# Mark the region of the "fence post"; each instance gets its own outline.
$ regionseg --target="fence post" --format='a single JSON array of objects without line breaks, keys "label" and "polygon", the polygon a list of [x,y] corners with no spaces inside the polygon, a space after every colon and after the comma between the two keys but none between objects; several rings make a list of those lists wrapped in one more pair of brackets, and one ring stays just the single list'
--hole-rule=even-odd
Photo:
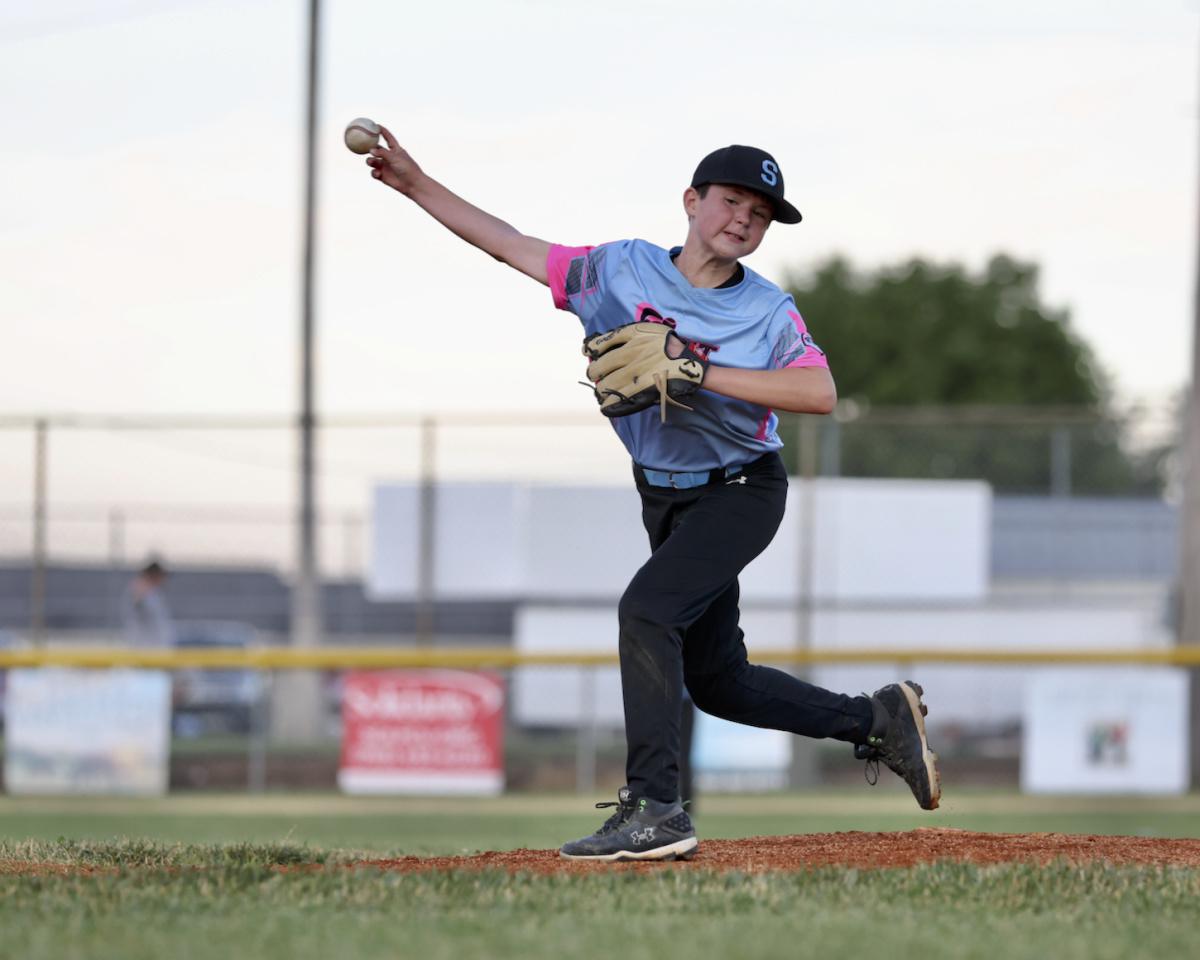
[{"label": "fence post", "polygon": [[363,579],[364,569],[362,558],[361,536],[363,523],[362,517],[354,512],[347,511],[343,515],[342,523],[343,535],[343,552],[344,578],[349,581],[356,578]]},{"label": "fence post", "polygon": [[580,668],[580,710],[577,734],[576,769],[576,789],[579,794],[588,794],[594,792],[596,780],[597,754],[596,677],[597,667],[584,666]]},{"label": "fence post", "polygon": [[111,586],[111,625],[114,631],[119,631],[123,628],[122,617],[122,596],[126,557],[125,545],[126,537],[124,512],[117,508],[110,508],[108,518],[109,563]]},{"label": "fence post", "polygon": [[30,613],[31,640],[34,646],[40,647],[45,643],[47,559],[47,472],[48,421],[39,418],[34,425],[35,454],[34,459],[34,484]]},{"label": "fence post", "polygon": [[269,720],[269,707],[274,676],[273,670],[264,670],[257,677],[259,682],[258,695],[250,709],[250,729],[248,738],[247,771],[247,790],[252,793],[265,793],[267,778],[267,740]]},{"label": "fence post", "polygon": [[436,520],[436,455],[437,423],[432,416],[421,420],[420,479],[418,513],[418,550],[416,602],[416,635],[418,644],[425,646],[432,644],[434,633],[434,584]]},{"label": "fence post", "polygon": [[1052,429],[1050,438],[1051,446],[1051,495],[1057,498],[1065,498],[1071,496],[1072,480],[1072,457],[1070,427],[1064,424],[1059,424]]},{"label": "fence post", "polygon": [[[361,561],[361,536],[362,518],[356,514],[348,511],[342,515],[343,559],[343,578],[345,582],[338,592],[338,630],[344,635],[362,632],[362,605],[352,593],[352,587],[356,578],[365,588],[366,572]],[[351,610],[357,615],[352,618]]]},{"label": "fence post", "polygon": [[[824,476],[841,476],[841,454],[842,426],[840,420],[834,415],[821,420],[820,460],[819,473]],[[813,419],[806,416],[806,420]]]}]

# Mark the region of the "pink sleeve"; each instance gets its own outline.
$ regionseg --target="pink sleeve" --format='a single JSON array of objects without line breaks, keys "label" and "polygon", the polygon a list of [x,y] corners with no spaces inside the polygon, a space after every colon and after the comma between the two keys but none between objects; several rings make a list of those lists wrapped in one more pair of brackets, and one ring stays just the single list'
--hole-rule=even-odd
[{"label": "pink sleeve", "polygon": [[548,283],[552,294],[555,307],[561,310],[569,309],[566,288],[566,278],[571,262],[585,255],[595,247],[591,246],[574,247],[552,244],[549,249],[546,263]]},{"label": "pink sleeve", "polygon": [[824,351],[814,341],[798,311],[790,309],[786,312],[791,319],[794,326],[795,332],[791,349],[785,357],[784,368],[803,367],[829,367]]}]

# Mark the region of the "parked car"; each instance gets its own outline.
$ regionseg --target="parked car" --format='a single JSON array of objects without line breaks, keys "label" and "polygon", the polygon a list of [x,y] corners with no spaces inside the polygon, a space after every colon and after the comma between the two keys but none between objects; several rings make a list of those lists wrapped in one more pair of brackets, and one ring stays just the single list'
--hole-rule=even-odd
[{"label": "parked car", "polygon": [[[255,670],[188,668],[175,671],[172,733],[180,737],[250,733],[256,711],[266,693],[262,675]],[[221,621],[176,621],[176,649],[246,649],[258,645],[257,631],[247,624]]]}]

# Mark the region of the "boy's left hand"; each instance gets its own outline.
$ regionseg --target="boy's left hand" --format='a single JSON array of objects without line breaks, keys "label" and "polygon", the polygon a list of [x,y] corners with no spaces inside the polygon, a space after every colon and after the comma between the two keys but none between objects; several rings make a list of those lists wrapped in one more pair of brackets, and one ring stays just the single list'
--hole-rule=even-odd
[{"label": "boy's left hand", "polygon": [[666,422],[666,408],[668,404],[691,410],[679,400],[695,393],[702,385],[708,364],[674,334],[672,325],[659,322],[641,322],[628,324],[584,340],[583,352],[590,360],[587,373],[603,415],[610,417],[626,416],[660,404],[662,422]]}]

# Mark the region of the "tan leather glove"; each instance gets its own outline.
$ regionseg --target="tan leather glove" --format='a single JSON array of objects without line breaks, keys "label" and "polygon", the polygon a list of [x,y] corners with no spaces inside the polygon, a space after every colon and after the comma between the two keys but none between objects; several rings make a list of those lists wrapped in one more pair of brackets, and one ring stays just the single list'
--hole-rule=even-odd
[{"label": "tan leather glove", "polygon": [[[673,324],[661,322],[639,322],[624,325],[613,330],[585,338],[583,352],[590,360],[587,375],[604,415],[610,417],[626,416],[659,404],[662,422],[666,423],[666,409],[668,404],[691,410],[679,400],[695,393],[702,385],[709,364],[675,336]],[[673,358],[668,354],[668,346],[673,343],[679,355]]]}]

